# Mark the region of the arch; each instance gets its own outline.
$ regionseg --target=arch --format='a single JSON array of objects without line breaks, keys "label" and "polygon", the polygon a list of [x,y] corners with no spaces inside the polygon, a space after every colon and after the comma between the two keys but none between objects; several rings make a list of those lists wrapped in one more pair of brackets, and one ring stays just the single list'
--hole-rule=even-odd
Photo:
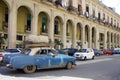
[{"label": "arch", "polygon": [[73,47],[73,21],[69,19],[66,21],[66,30],[67,42],[66,46],[67,44],[67,48],[69,48]]},{"label": "arch", "polygon": [[66,29],[67,37],[68,35],[71,39],[72,38],[73,28],[73,21],[69,19],[70,20],[67,20],[66,25]]},{"label": "arch", "polygon": [[37,34],[39,35],[43,35],[44,34],[49,35],[47,34],[50,26],[49,25],[50,21],[50,17],[48,13],[44,11],[41,11],[38,15],[38,30]]},{"label": "arch", "polygon": [[[54,34],[58,35],[62,34],[63,19],[59,16],[56,16],[54,19]],[[62,36],[61,35],[61,37],[62,37]]]},{"label": "arch", "polygon": [[81,36],[82,24],[80,23],[81,22],[77,23],[76,27],[77,25],[76,32],[77,30],[76,36],[77,40],[80,40],[81,42]]},{"label": "arch", "polygon": [[24,4],[20,4],[17,8],[17,11],[20,7],[24,7],[28,9],[32,16],[33,16],[33,12],[31,8],[31,7],[28,6]]},{"label": "arch", "polygon": [[90,34],[89,33],[90,29],[89,25],[85,25],[85,44],[86,48],[90,47],[90,39],[89,38]]},{"label": "arch", "polygon": [[10,9],[10,5],[8,1],[9,0],[0,0],[0,2],[4,2],[8,8],[9,11]]},{"label": "arch", "polygon": [[[9,20],[9,15],[10,5],[9,1],[5,0],[0,0],[0,30],[3,32],[8,32],[8,30],[9,24],[8,26]],[[0,48],[2,49],[6,49],[6,48],[8,44],[6,43],[8,43],[7,40],[8,36],[7,38],[8,34],[0,33],[3,38],[4,35],[5,39],[5,44],[1,45]],[[5,36],[6,34],[6,38]]]},{"label": "arch", "polygon": [[31,25],[32,17],[32,13],[30,8],[26,6],[19,6],[19,8],[17,10],[17,32],[20,33],[26,33],[30,31],[31,31]]},{"label": "arch", "polygon": [[88,43],[89,39],[89,33],[90,29],[89,25],[85,25],[85,41],[87,41]]}]

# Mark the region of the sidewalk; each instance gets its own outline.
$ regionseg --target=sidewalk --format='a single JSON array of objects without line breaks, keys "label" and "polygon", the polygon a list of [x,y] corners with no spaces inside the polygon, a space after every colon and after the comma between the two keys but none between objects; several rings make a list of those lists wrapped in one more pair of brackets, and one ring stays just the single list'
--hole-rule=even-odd
[{"label": "sidewalk", "polygon": [[55,77],[47,76],[44,78],[45,77],[39,78],[41,77],[36,78],[32,78],[18,77],[14,77],[2,75],[0,73],[0,80],[93,80],[91,79],[80,78],[72,77],[63,76],[61,77]]}]

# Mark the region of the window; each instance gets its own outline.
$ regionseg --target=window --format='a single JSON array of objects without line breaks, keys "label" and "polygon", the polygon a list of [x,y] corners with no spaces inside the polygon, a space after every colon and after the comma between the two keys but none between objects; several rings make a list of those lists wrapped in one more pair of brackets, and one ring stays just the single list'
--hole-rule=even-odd
[{"label": "window", "polygon": [[8,8],[5,8],[5,22],[9,23],[8,22]]},{"label": "window", "polygon": [[101,19],[101,15],[99,11],[98,16],[98,20],[100,20]]},{"label": "window", "polygon": [[105,20],[105,13],[103,13],[103,20]]},{"label": "window", "polygon": [[17,35],[17,40],[23,41],[22,40],[22,35]]},{"label": "window", "polygon": [[26,30],[30,31],[31,29],[31,14],[28,13],[27,16],[27,21],[26,26]]},{"label": "window", "polygon": [[95,8],[93,8],[93,18],[95,18]]},{"label": "window", "polygon": [[66,35],[69,36],[68,27],[68,22],[66,25]]},{"label": "window", "polygon": [[43,33],[47,33],[47,18],[46,17],[42,17],[42,31]]},{"label": "window", "polygon": [[82,14],[82,8],[81,4],[78,4],[78,10],[79,14]]},{"label": "window", "polygon": [[107,16],[107,21],[109,24],[109,16]]},{"label": "window", "polygon": [[40,51],[40,55],[46,55],[47,53],[45,49],[44,49]]},{"label": "window", "polygon": [[111,27],[113,24],[113,18],[111,18]]},{"label": "window", "polygon": [[54,27],[54,34],[59,34],[59,30],[58,32],[59,26],[59,21],[57,20],[55,20]]},{"label": "window", "polygon": [[73,3],[72,0],[69,0],[68,4],[69,2],[69,4],[67,5],[72,6]]}]

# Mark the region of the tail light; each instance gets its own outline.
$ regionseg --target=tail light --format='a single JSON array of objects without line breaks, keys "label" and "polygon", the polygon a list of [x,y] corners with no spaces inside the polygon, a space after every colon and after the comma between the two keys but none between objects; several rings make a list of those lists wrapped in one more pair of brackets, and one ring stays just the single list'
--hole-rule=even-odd
[{"label": "tail light", "polygon": [[3,56],[0,52],[0,57],[4,57]]}]

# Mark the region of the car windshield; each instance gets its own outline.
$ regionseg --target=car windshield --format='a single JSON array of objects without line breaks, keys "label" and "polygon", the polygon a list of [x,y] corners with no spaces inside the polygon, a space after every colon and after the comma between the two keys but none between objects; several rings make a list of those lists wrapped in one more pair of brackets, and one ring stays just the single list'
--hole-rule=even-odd
[{"label": "car windshield", "polygon": [[22,50],[21,54],[29,54],[31,51],[31,49],[26,49]]},{"label": "car windshield", "polygon": [[77,52],[86,52],[88,50],[86,49],[81,49]]},{"label": "car windshield", "polygon": [[6,49],[5,52],[15,53],[20,52],[16,49]]}]

